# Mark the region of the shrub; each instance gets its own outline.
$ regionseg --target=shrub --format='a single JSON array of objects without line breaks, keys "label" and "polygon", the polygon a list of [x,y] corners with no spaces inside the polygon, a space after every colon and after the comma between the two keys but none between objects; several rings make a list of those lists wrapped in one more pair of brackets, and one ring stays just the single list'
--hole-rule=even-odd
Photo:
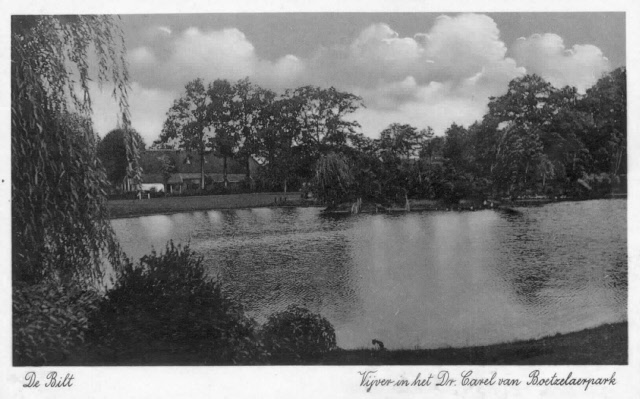
[{"label": "shrub", "polygon": [[188,247],[175,246],[171,241],[163,254],[152,253],[142,258],[139,265],[127,264],[120,273],[113,288],[109,290],[91,320],[91,339],[103,351],[99,359],[130,363],[145,363],[166,355],[173,358],[178,355],[207,364],[227,364],[259,358],[260,351],[254,340],[254,322],[243,314],[242,307],[224,292],[220,283],[207,277],[201,258],[196,256]]},{"label": "shrub", "polygon": [[14,283],[13,302],[13,361],[15,366],[38,366],[64,363],[75,353],[81,352],[85,345],[85,333],[88,327],[88,319],[90,312],[96,308],[98,297],[97,293],[83,290],[76,285],[68,286],[52,283],[43,283],[35,285],[29,285],[22,283]]},{"label": "shrub", "polygon": [[326,352],[336,349],[336,341],[334,328],[325,318],[304,308],[293,305],[282,311],[271,316],[262,328],[261,335],[265,350],[270,354],[270,360],[276,363],[289,363],[299,361],[312,361],[317,360]]}]

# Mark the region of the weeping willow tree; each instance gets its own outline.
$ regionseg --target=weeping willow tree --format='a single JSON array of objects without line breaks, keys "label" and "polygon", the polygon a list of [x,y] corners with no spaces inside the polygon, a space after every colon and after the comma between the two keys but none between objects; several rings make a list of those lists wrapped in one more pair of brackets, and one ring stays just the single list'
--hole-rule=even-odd
[{"label": "weeping willow tree", "polygon": [[334,152],[321,156],[316,165],[315,190],[318,197],[330,206],[335,205],[340,202],[349,199],[354,180],[348,161],[344,155]]},{"label": "weeping willow tree", "polygon": [[[92,112],[89,81],[113,84],[113,96],[119,107],[119,123],[126,128],[129,124],[127,97],[128,79],[123,35],[117,19],[110,16],[12,16],[11,51],[12,240],[14,282],[36,283],[45,280],[99,282],[103,274],[103,261],[105,257],[114,265],[119,265],[122,257],[109,222],[106,207],[106,175],[96,155],[96,137],[89,120]],[[130,135],[127,139],[127,174],[134,179],[140,179],[136,138]]]}]

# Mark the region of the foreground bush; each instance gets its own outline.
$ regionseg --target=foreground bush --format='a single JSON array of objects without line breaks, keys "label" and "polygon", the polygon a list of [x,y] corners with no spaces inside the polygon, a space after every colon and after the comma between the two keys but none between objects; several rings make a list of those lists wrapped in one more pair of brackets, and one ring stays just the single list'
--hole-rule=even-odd
[{"label": "foreground bush", "polygon": [[13,305],[14,366],[25,366],[85,364],[117,364],[132,365],[155,364],[263,364],[268,363],[295,364],[318,361],[325,353],[336,348],[335,330],[325,318],[293,305],[285,311],[272,315],[258,334],[253,320],[244,315],[241,306],[226,293],[219,282],[208,278],[201,259],[188,248],[169,243],[164,254],[153,253],[142,258],[137,266],[127,261],[118,273],[113,287],[102,294],[84,290],[75,285],[15,283]]},{"label": "foreground bush", "polygon": [[98,297],[95,292],[85,291],[74,285],[68,286],[52,283],[45,283],[34,285],[29,285],[22,283],[14,283],[13,304],[13,361],[15,366],[38,366],[48,364],[60,364],[65,362],[76,353],[82,352],[85,347],[85,334],[87,330],[89,314],[96,308]]},{"label": "foreground bush", "polygon": [[292,305],[284,311],[271,316],[263,327],[261,333],[264,348],[270,355],[270,361],[277,363],[288,363],[292,364],[302,361],[312,361],[317,360],[324,354],[337,348],[334,328],[325,318],[304,308]]},{"label": "foreground bush", "polygon": [[109,362],[144,363],[157,362],[182,356],[187,359],[209,364],[249,363],[260,358],[260,350],[254,336],[254,322],[245,316],[239,304],[227,296],[219,283],[207,277],[201,260],[187,247],[182,248],[169,243],[164,254],[153,253],[142,258],[139,265],[127,264],[118,277],[114,287],[108,292],[90,321],[92,342],[100,349],[99,358]]}]

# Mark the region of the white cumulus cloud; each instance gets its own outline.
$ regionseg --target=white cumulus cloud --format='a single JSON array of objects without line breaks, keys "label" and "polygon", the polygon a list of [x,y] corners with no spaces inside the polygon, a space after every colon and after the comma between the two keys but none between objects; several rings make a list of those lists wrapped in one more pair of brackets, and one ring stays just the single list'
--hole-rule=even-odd
[{"label": "white cumulus cloud", "polygon": [[[442,16],[423,31],[404,37],[387,24],[377,23],[364,28],[348,42],[319,48],[307,58],[292,54],[271,60],[260,57],[255,47],[240,29],[204,30],[194,27],[181,31],[156,26],[145,32],[149,37],[129,53],[133,84],[130,101],[133,124],[150,143],[159,135],[166,112],[174,99],[179,97],[188,81],[201,77],[208,83],[219,78],[235,80],[248,76],[253,82],[278,91],[308,84],[336,88],[361,96],[367,108],[359,110],[353,117],[361,123],[365,135],[376,138],[382,129],[394,122],[410,123],[419,128],[430,126],[440,135],[453,122],[466,126],[481,118],[487,111],[488,98],[506,93],[508,82],[527,73],[536,73],[556,86],[573,85],[583,92],[611,67],[600,49],[592,45],[577,45],[567,48],[562,38],[554,34],[535,35],[520,39],[509,50],[501,38],[499,28],[491,17],[477,14],[462,14],[454,16]],[[105,112],[98,112],[96,125],[103,134],[115,125],[115,120],[105,121]],[[97,109],[108,103],[97,101]]]},{"label": "white cumulus cloud", "polygon": [[537,74],[558,88],[568,85],[575,86],[582,94],[607,72],[611,69],[609,61],[598,47],[591,45],[574,45],[571,49],[566,48],[563,39],[555,34],[548,33],[544,34],[535,34],[527,38],[519,38],[513,46],[513,54],[518,64],[526,68],[527,72]]},{"label": "white cumulus cloud", "polygon": [[375,24],[363,30],[348,46],[320,51],[309,65],[315,66],[315,77],[320,84],[333,84],[362,96],[368,109],[358,111],[364,133],[375,138],[383,128],[392,122],[413,123],[419,128],[432,127],[440,134],[453,122],[468,124],[481,118],[485,111],[489,96],[499,95],[505,92],[509,81],[525,72],[513,59],[506,57],[507,49],[504,43],[500,40],[498,27],[492,19],[484,15],[464,14],[453,17],[439,17],[432,28],[425,33],[418,33],[411,37],[402,37],[387,24]]},{"label": "white cumulus cloud", "polygon": [[[134,82],[131,87],[128,100],[132,127],[139,132],[148,146],[152,144],[159,136],[168,110],[176,97],[175,92],[152,88],[145,88]],[[97,86],[92,84],[90,88],[94,111],[93,120],[95,130],[103,137],[118,125],[118,106],[106,87],[101,92]]]},{"label": "white cumulus cloud", "polygon": [[507,49],[504,43],[500,40],[498,27],[490,17],[484,15],[470,14],[465,14],[454,17],[443,16],[438,18],[435,25],[427,34],[419,35],[424,41],[426,57],[433,62],[431,68],[436,79],[454,79],[467,78],[481,71],[483,67],[505,64],[508,66],[509,62],[505,57]]},{"label": "white cumulus cloud", "polygon": [[167,38],[161,43],[156,43],[155,50],[147,47],[136,47],[129,55],[133,76],[145,87],[160,87],[174,90],[182,88],[189,81],[199,77],[207,81],[218,79],[237,80],[248,76],[255,77],[276,87],[283,87],[295,81],[301,69],[300,61],[297,57],[289,55],[273,62],[259,58],[253,45],[240,30],[233,28],[211,31],[205,31],[192,27],[177,35]]},{"label": "white cumulus cloud", "polygon": [[402,82],[386,85],[361,94],[364,98],[368,98],[374,101],[373,105],[357,111],[353,118],[361,123],[364,134],[373,137],[378,137],[379,132],[391,123],[408,123],[420,128],[432,127],[436,133],[442,133],[454,122],[464,125],[468,125],[479,119],[485,113],[488,95],[484,94],[450,82],[433,82],[423,85],[419,85],[412,79],[408,79]]}]

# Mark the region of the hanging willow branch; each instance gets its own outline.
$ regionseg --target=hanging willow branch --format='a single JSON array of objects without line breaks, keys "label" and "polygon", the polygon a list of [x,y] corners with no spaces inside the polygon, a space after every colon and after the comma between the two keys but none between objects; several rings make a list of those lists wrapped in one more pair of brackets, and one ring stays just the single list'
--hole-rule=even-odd
[{"label": "hanging willow branch", "polygon": [[344,155],[332,152],[320,158],[316,165],[316,169],[315,184],[317,193],[319,198],[324,201],[331,204],[344,199],[349,196],[354,180],[348,161]]},{"label": "hanging willow branch", "polygon": [[[11,64],[12,100],[11,110],[12,132],[12,204],[13,280],[36,282],[49,277],[63,281],[75,279],[97,282],[103,275],[103,261],[105,254],[114,266],[123,260],[106,212],[105,173],[96,156],[96,137],[91,126],[91,101],[89,86],[92,75],[101,85],[106,82],[114,84],[113,95],[120,108],[120,123],[129,126],[127,95],[129,86],[123,35],[117,20],[109,16],[12,16]],[[138,179],[137,148],[132,137],[128,142],[129,175]]]}]

